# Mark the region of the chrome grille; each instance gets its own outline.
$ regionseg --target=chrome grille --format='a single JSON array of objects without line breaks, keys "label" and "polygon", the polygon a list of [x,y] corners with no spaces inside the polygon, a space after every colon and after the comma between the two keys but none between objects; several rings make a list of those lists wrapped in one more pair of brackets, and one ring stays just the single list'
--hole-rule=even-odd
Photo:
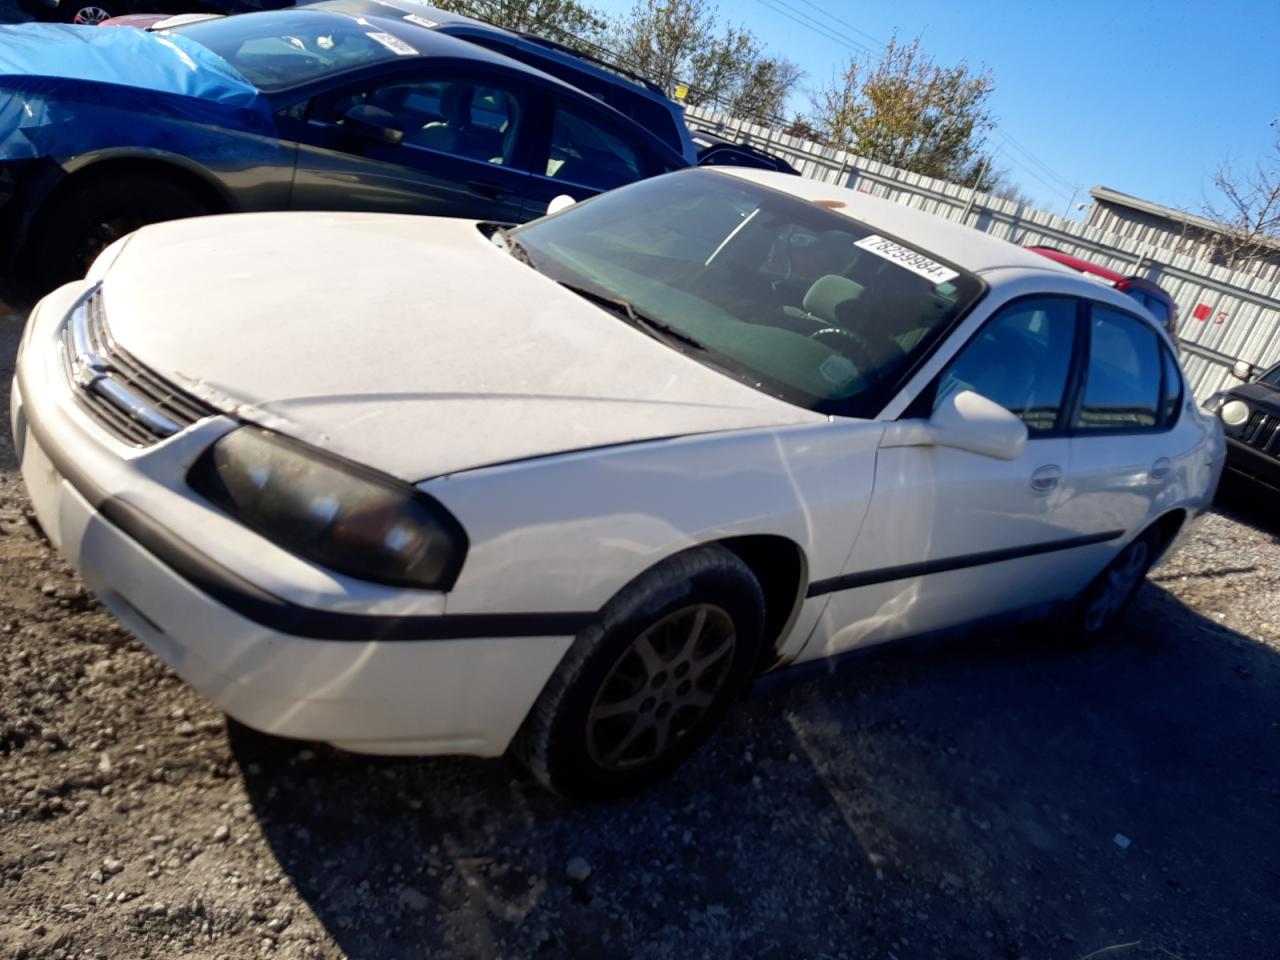
[{"label": "chrome grille", "polygon": [[1280,417],[1269,415],[1260,411],[1255,411],[1250,418],[1241,432],[1240,437],[1243,442],[1254,448],[1267,453],[1276,452],[1280,431]]},{"label": "chrome grille", "polygon": [[149,446],[175,434],[199,420],[217,414],[216,410],[170,383],[147,368],[112,339],[103,310],[99,291],[94,290],[73,309],[61,332],[61,349],[67,375],[77,401],[100,425],[119,440],[136,447]]}]

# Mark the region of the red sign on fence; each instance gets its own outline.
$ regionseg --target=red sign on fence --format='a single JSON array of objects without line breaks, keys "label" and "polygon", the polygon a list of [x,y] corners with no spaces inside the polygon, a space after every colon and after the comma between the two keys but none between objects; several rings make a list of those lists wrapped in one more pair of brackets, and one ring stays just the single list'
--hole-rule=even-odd
[{"label": "red sign on fence", "polygon": [[1212,313],[1212,308],[1206,304],[1200,303],[1195,306],[1192,313],[1193,317],[1198,321],[1207,321]]}]

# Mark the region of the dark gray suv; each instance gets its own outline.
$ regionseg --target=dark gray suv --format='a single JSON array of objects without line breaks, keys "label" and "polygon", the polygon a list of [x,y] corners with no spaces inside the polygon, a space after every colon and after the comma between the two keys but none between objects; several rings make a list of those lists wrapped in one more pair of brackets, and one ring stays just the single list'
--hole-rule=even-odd
[{"label": "dark gray suv", "polygon": [[80,275],[105,245],[146,223],[211,213],[297,209],[413,213],[520,222],[542,215],[551,199],[565,193],[577,201],[617,186],[689,165],[681,155],[609,105],[534,68],[434,30],[382,4],[356,17],[340,2],[204,20],[154,32],[125,29],[92,30],[93,57],[70,61],[66,45],[90,37],[61,25],[0,26],[0,244],[7,246],[9,272],[25,277],[34,294]]},{"label": "dark gray suv", "polygon": [[1227,444],[1226,469],[1232,474],[1280,491],[1280,364],[1275,365],[1258,376],[1248,363],[1236,363],[1232,374],[1245,382],[1235,387],[1213,394],[1203,405],[1222,420]]}]

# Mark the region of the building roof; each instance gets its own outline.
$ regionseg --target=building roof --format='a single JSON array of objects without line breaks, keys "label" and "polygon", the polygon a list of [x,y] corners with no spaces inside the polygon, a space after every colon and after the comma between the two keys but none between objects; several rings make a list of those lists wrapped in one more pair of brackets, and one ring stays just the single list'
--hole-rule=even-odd
[{"label": "building roof", "polygon": [[1223,225],[1207,218],[1139,198],[1101,186],[1093,186],[1089,192],[1094,200],[1114,206],[1126,207],[1164,218],[1182,224],[1190,225],[1210,233],[1221,233],[1226,229]]}]

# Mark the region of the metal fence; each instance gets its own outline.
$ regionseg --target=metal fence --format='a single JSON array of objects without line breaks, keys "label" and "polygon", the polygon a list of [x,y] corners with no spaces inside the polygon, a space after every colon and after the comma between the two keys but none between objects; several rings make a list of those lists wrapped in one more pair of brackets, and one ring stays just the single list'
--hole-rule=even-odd
[{"label": "metal fence", "polygon": [[1178,335],[1183,347],[1182,363],[1196,397],[1202,399],[1231,382],[1229,367],[1240,358],[1260,367],[1280,362],[1280,279],[1230,270],[1169,250],[945,181],[916,174],[707,110],[691,107],[685,112],[691,123],[755,145],[787,159],[804,176],[895,200],[1019,244],[1050,246],[1129,275],[1137,275],[1156,282],[1172,296],[1179,309]]}]

